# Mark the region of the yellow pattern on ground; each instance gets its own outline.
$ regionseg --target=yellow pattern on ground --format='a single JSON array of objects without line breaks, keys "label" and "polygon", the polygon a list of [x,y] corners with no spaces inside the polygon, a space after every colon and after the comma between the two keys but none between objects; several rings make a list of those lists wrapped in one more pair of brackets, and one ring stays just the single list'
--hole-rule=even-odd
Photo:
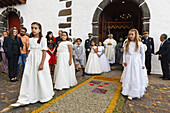
[{"label": "yellow pattern on ground", "polygon": [[[57,97],[49,102],[43,105],[39,108],[31,112],[34,113],[38,113],[44,110],[50,106],[54,103],[68,94],[72,92],[85,84],[92,80],[96,80],[107,81],[114,82],[118,82],[119,84],[111,101],[110,104],[106,110],[106,113],[112,113],[114,109],[116,106],[117,100],[119,96],[121,90],[121,86],[122,86],[120,82],[119,83],[120,79],[119,78],[115,78],[100,76],[95,76],[91,78],[75,87],[71,89],[62,95]],[[53,113],[55,112],[50,112]]]}]

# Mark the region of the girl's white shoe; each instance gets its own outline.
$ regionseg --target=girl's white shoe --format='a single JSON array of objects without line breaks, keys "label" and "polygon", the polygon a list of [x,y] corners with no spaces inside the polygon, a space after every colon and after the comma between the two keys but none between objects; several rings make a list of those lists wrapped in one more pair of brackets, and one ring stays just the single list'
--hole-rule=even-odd
[{"label": "girl's white shoe", "polygon": [[18,102],[10,105],[13,107],[17,107],[26,105],[27,104],[18,103]]},{"label": "girl's white shoe", "polygon": [[130,96],[127,97],[129,98],[127,99],[132,100],[132,97]]}]

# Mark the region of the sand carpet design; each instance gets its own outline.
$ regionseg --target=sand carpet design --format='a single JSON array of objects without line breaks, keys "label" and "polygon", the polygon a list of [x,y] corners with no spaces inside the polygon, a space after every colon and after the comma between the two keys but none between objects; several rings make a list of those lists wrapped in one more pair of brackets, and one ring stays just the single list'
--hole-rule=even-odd
[{"label": "sand carpet design", "polygon": [[114,78],[98,76],[95,76],[77,86],[71,89],[64,94],[60,96],[45,104],[39,108],[31,112],[34,113],[105,113],[112,113],[116,105],[117,100],[119,96],[121,89],[121,84],[119,81],[121,80],[118,78]]}]

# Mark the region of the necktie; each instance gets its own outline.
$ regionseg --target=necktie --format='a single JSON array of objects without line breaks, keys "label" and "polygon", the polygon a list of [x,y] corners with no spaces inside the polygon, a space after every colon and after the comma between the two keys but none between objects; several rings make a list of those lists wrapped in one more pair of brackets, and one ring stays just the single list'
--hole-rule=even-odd
[{"label": "necktie", "polygon": [[164,45],[163,44],[162,42],[160,46]]}]

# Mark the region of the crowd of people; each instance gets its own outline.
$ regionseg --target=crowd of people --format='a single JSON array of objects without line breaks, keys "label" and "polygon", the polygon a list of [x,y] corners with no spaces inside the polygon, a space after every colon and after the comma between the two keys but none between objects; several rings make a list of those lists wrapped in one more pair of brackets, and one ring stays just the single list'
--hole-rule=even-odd
[{"label": "crowd of people", "polygon": [[[9,34],[4,30],[3,35],[0,39],[1,45],[0,50],[1,48],[2,63],[1,61],[2,73],[9,73],[10,82],[14,82],[18,81],[18,75],[21,69],[22,79],[19,96],[17,102],[11,105],[15,107],[28,104],[38,102],[36,101],[45,102],[51,100],[54,94],[53,89],[53,82],[54,84],[54,89],[60,90],[67,89],[76,85],[77,84],[76,73],[78,69],[80,63],[83,73],[82,75],[84,78],[85,74],[100,74],[103,72],[110,72],[110,67],[109,62],[106,57],[104,52],[104,48],[100,41],[98,47],[92,39],[89,44],[90,45],[85,44],[89,49],[89,53],[86,68],[85,63],[84,47],[82,43],[82,38],[77,38],[75,43],[73,46],[72,39],[68,38],[68,33],[64,31],[59,30],[59,36],[55,38],[52,32],[48,30],[46,37],[42,37],[42,27],[40,23],[34,22],[31,25],[31,34],[27,35],[27,30],[25,27],[21,27],[20,32],[15,28],[11,28]],[[22,60],[22,68],[20,68],[21,62]],[[89,37],[92,37],[92,34],[89,34]],[[53,81],[51,75],[53,74]]]},{"label": "crowd of people", "polygon": [[[54,94],[53,89],[53,82],[54,84],[54,89],[58,90],[67,89],[76,85],[77,83],[76,75],[80,64],[82,71],[82,78],[86,75],[100,74],[104,72],[108,72],[111,71],[110,64],[116,63],[116,58],[119,58],[117,62],[125,67],[121,78],[122,84],[122,94],[128,96],[128,99],[132,100],[134,98],[141,98],[144,94],[148,85],[148,80],[147,75],[150,75],[151,69],[151,58],[152,54],[159,55],[159,59],[161,60],[161,64],[163,73],[163,80],[170,80],[170,73],[169,69],[170,65],[170,41],[167,40],[167,34],[162,34],[160,38],[162,43],[158,52],[154,53],[154,45],[153,38],[148,37],[148,32],[144,32],[144,37],[140,38],[138,31],[135,29],[131,29],[128,34],[127,38],[123,43],[123,38],[120,38],[120,42],[118,44],[113,38],[113,34],[109,34],[107,39],[103,43],[99,41],[97,45],[94,41],[92,33],[89,33],[84,45],[81,38],[76,38],[74,42],[69,37],[67,32],[59,30],[59,36],[55,38],[52,32],[48,30],[46,37],[43,37],[42,32],[42,28],[41,24],[37,22],[33,22],[31,25],[31,34],[27,35],[27,30],[25,27],[21,27],[19,35],[17,30],[15,27],[10,29],[9,36],[8,32],[4,31],[3,35],[0,39],[1,45],[0,49],[1,53],[2,59],[1,65],[3,73],[9,73],[10,82],[14,82],[19,81],[17,77],[20,71],[20,65],[22,60],[22,81],[19,95],[17,103],[10,105],[15,107],[19,106],[37,102],[37,101],[44,102],[51,100]],[[53,80],[51,75],[54,75]]]},{"label": "crowd of people", "polygon": [[[2,73],[7,73],[9,74],[10,82],[14,82],[18,81],[17,75],[18,76],[21,69],[21,75],[23,75],[29,51],[29,42],[32,37],[32,33],[28,35],[27,30],[25,27],[21,27],[20,32],[19,34],[18,31],[15,27],[11,28],[9,33],[9,35],[7,31],[2,32],[2,36],[0,39],[0,45],[1,43],[0,50],[2,62],[1,63]],[[89,39],[87,39],[85,45],[86,51],[86,62],[88,61],[88,57],[92,47],[92,43],[94,43],[94,45],[95,49],[97,47],[97,52],[93,52],[98,56],[95,58],[90,58],[89,60],[90,64],[94,59],[98,59],[96,60],[99,61],[99,59],[104,59],[105,62],[100,62],[100,67],[104,67],[98,71],[94,73],[93,72],[93,70],[86,73],[92,74],[99,74],[103,72],[109,72],[110,70],[110,66],[108,61],[105,56],[104,47],[100,41],[99,44],[100,46],[96,46],[92,38],[90,41],[90,37],[92,37],[92,33],[89,33]],[[59,33],[58,31],[59,36],[55,38],[52,32],[48,31],[46,36],[47,42],[47,49],[49,50],[45,51],[50,55],[49,64],[51,74],[54,74],[54,68],[57,63],[57,50],[59,46],[59,44],[63,41],[62,38],[63,31],[59,30]],[[84,47],[82,43],[82,39],[78,37],[75,41],[74,46],[71,39],[68,36],[67,41],[71,42],[72,46],[73,52],[72,56],[75,64],[75,73],[78,72],[78,68],[79,64],[81,65],[83,72],[82,76],[85,76],[85,64],[84,66],[85,61],[85,57],[84,53],[85,53]],[[21,60],[22,62],[22,68],[20,68],[21,64]]]}]

